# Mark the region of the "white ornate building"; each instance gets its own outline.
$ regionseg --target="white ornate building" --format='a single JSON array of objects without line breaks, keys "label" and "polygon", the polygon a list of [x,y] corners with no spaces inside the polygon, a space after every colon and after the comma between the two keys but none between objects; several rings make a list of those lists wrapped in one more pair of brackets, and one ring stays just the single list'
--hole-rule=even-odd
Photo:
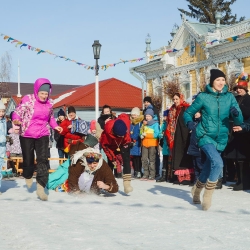
[{"label": "white ornate building", "polygon": [[[168,46],[164,46],[156,50],[150,50],[151,39],[147,37],[146,42],[147,46],[146,51],[147,63],[130,69],[130,71],[133,75],[138,74],[142,79],[146,85],[147,95],[156,94],[163,95],[163,110],[172,101],[164,97],[163,90],[163,83],[170,80],[174,77],[178,77],[180,82],[182,91],[185,96],[186,100],[190,101],[192,96],[200,91],[201,85],[208,82],[210,71],[213,68],[219,68],[230,78],[232,74],[236,74],[246,70],[250,75],[250,19],[244,21],[233,25],[220,25],[220,13],[217,14],[217,24],[199,23],[190,22],[186,20],[185,16],[182,17],[182,23],[179,28],[172,31],[173,38],[171,42]],[[175,51],[173,52],[166,52],[167,51]]]}]

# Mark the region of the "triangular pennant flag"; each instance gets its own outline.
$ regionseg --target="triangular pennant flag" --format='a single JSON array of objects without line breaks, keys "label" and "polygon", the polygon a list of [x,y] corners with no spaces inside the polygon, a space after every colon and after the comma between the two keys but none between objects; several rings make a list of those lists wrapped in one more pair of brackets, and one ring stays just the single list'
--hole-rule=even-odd
[{"label": "triangular pennant flag", "polygon": [[24,45],[24,47],[28,45],[24,43],[20,46],[20,50]]},{"label": "triangular pennant flag", "polygon": [[7,41],[7,42],[11,42],[10,41],[14,40],[14,39],[10,37]]}]

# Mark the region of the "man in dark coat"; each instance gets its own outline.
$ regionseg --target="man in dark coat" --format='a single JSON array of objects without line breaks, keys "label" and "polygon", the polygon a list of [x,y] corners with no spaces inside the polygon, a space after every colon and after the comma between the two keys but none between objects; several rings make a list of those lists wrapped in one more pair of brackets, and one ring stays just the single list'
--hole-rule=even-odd
[{"label": "man in dark coat", "polygon": [[[237,181],[236,185],[233,185],[233,190],[236,191],[248,188],[250,188],[250,165],[249,167],[250,159],[250,155],[249,151],[250,145],[250,133],[241,133],[233,132],[232,128],[234,123],[231,121],[231,129],[229,137],[229,141],[223,156],[227,159],[227,167],[232,166],[231,168],[236,167],[237,177],[238,181]],[[244,72],[239,76],[237,85],[234,87],[234,91],[236,91],[238,95],[235,97],[238,103],[243,115],[244,123],[250,119],[250,96],[248,93],[248,86],[249,76],[245,73]],[[248,175],[249,183],[248,185],[243,184],[243,171],[244,175]],[[234,173],[232,169],[228,169],[229,174],[230,176],[230,170]],[[245,75],[247,75],[247,78],[244,78]],[[244,178],[248,176],[244,176]]]}]

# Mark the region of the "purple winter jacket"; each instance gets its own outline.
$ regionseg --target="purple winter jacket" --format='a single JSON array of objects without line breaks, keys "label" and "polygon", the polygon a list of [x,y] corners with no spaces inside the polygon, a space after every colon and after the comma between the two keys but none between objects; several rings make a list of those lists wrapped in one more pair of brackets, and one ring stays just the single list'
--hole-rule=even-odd
[{"label": "purple winter jacket", "polygon": [[52,86],[49,80],[45,78],[40,78],[35,81],[34,88],[34,94],[24,96],[19,104],[14,111],[12,119],[14,120],[18,120],[21,122],[20,129],[20,135],[24,137],[35,138],[35,139],[50,135],[50,127],[54,128],[58,126],[55,119],[53,115],[53,110],[52,108],[53,104],[52,100],[48,98],[45,102],[41,101],[38,97],[38,93],[40,86],[46,83],[50,85],[50,91],[49,96],[51,92]]}]

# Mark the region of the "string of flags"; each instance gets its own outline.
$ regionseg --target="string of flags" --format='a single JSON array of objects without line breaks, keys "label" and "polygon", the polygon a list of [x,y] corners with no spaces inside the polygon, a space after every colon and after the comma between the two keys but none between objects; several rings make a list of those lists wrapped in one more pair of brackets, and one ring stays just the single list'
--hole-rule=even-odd
[{"label": "string of flags", "polygon": [[[1,37],[2,35],[4,37],[2,38],[8,42],[15,44],[15,47],[19,47],[21,50],[24,46],[25,47],[29,50],[33,51],[37,53],[37,55],[46,53],[47,54],[54,56],[54,59],[58,58],[62,59],[66,59],[64,60],[67,61],[75,63],[80,66],[83,66],[85,69],[90,70],[94,70],[95,68],[95,66],[91,66],[71,59],[65,56],[61,56],[53,53],[48,50],[44,50],[39,48],[37,48],[26,43],[24,43],[7,35],[1,33]],[[142,57],[129,60],[126,60],[120,59],[120,61],[116,63],[102,65],[99,67],[103,70],[107,70],[110,67],[114,67],[119,64],[132,63],[141,61],[146,59],[146,56]],[[174,49],[172,50],[167,50],[162,52],[162,53],[154,55],[152,55],[151,54],[150,59],[156,58],[154,57],[165,55],[166,53],[170,53],[180,51],[175,49]]]},{"label": "string of flags", "polygon": [[[37,55],[46,53],[47,54],[54,56],[54,59],[58,58],[63,59],[66,61],[72,62],[78,64],[76,65],[83,66],[85,69],[90,70],[94,70],[96,66],[91,66],[71,59],[65,56],[61,56],[53,53],[48,50],[44,50],[39,48],[37,48],[26,43],[24,43],[7,35],[1,33],[1,37],[2,35],[4,37],[2,38],[8,42],[15,44],[15,47],[20,47],[21,50],[24,46],[25,47],[29,50],[33,51],[37,53]],[[101,65],[100,68],[105,71],[106,70],[111,67],[115,67],[116,65],[128,63],[132,63],[142,61],[146,59],[147,57],[145,56],[143,57],[137,58],[129,60],[126,60],[120,59],[120,61],[116,63]],[[212,45],[216,42],[226,42],[224,41],[233,42],[235,41],[239,38],[245,38],[250,37],[250,32],[239,35],[231,37],[224,40],[218,40],[216,39],[210,42],[207,42],[201,45],[205,46],[208,44]],[[166,50],[161,53],[149,56],[149,59],[152,59],[156,57],[163,56],[168,53],[174,53],[183,50],[183,49],[176,49],[175,48],[171,50]],[[187,51],[189,48],[189,46],[183,48]]]},{"label": "string of flags", "polygon": [[212,45],[216,42],[223,42],[221,43],[229,41],[227,42],[234,42],[238,40],[236,39],[242,38],[246,38],[250,37],[250,32],[248,32],[240,35],[239,35],[228,38],[222,40],[218,40],[218,39],[213,40],[210,42],[205,43],[204,45],[208,44]]}]

